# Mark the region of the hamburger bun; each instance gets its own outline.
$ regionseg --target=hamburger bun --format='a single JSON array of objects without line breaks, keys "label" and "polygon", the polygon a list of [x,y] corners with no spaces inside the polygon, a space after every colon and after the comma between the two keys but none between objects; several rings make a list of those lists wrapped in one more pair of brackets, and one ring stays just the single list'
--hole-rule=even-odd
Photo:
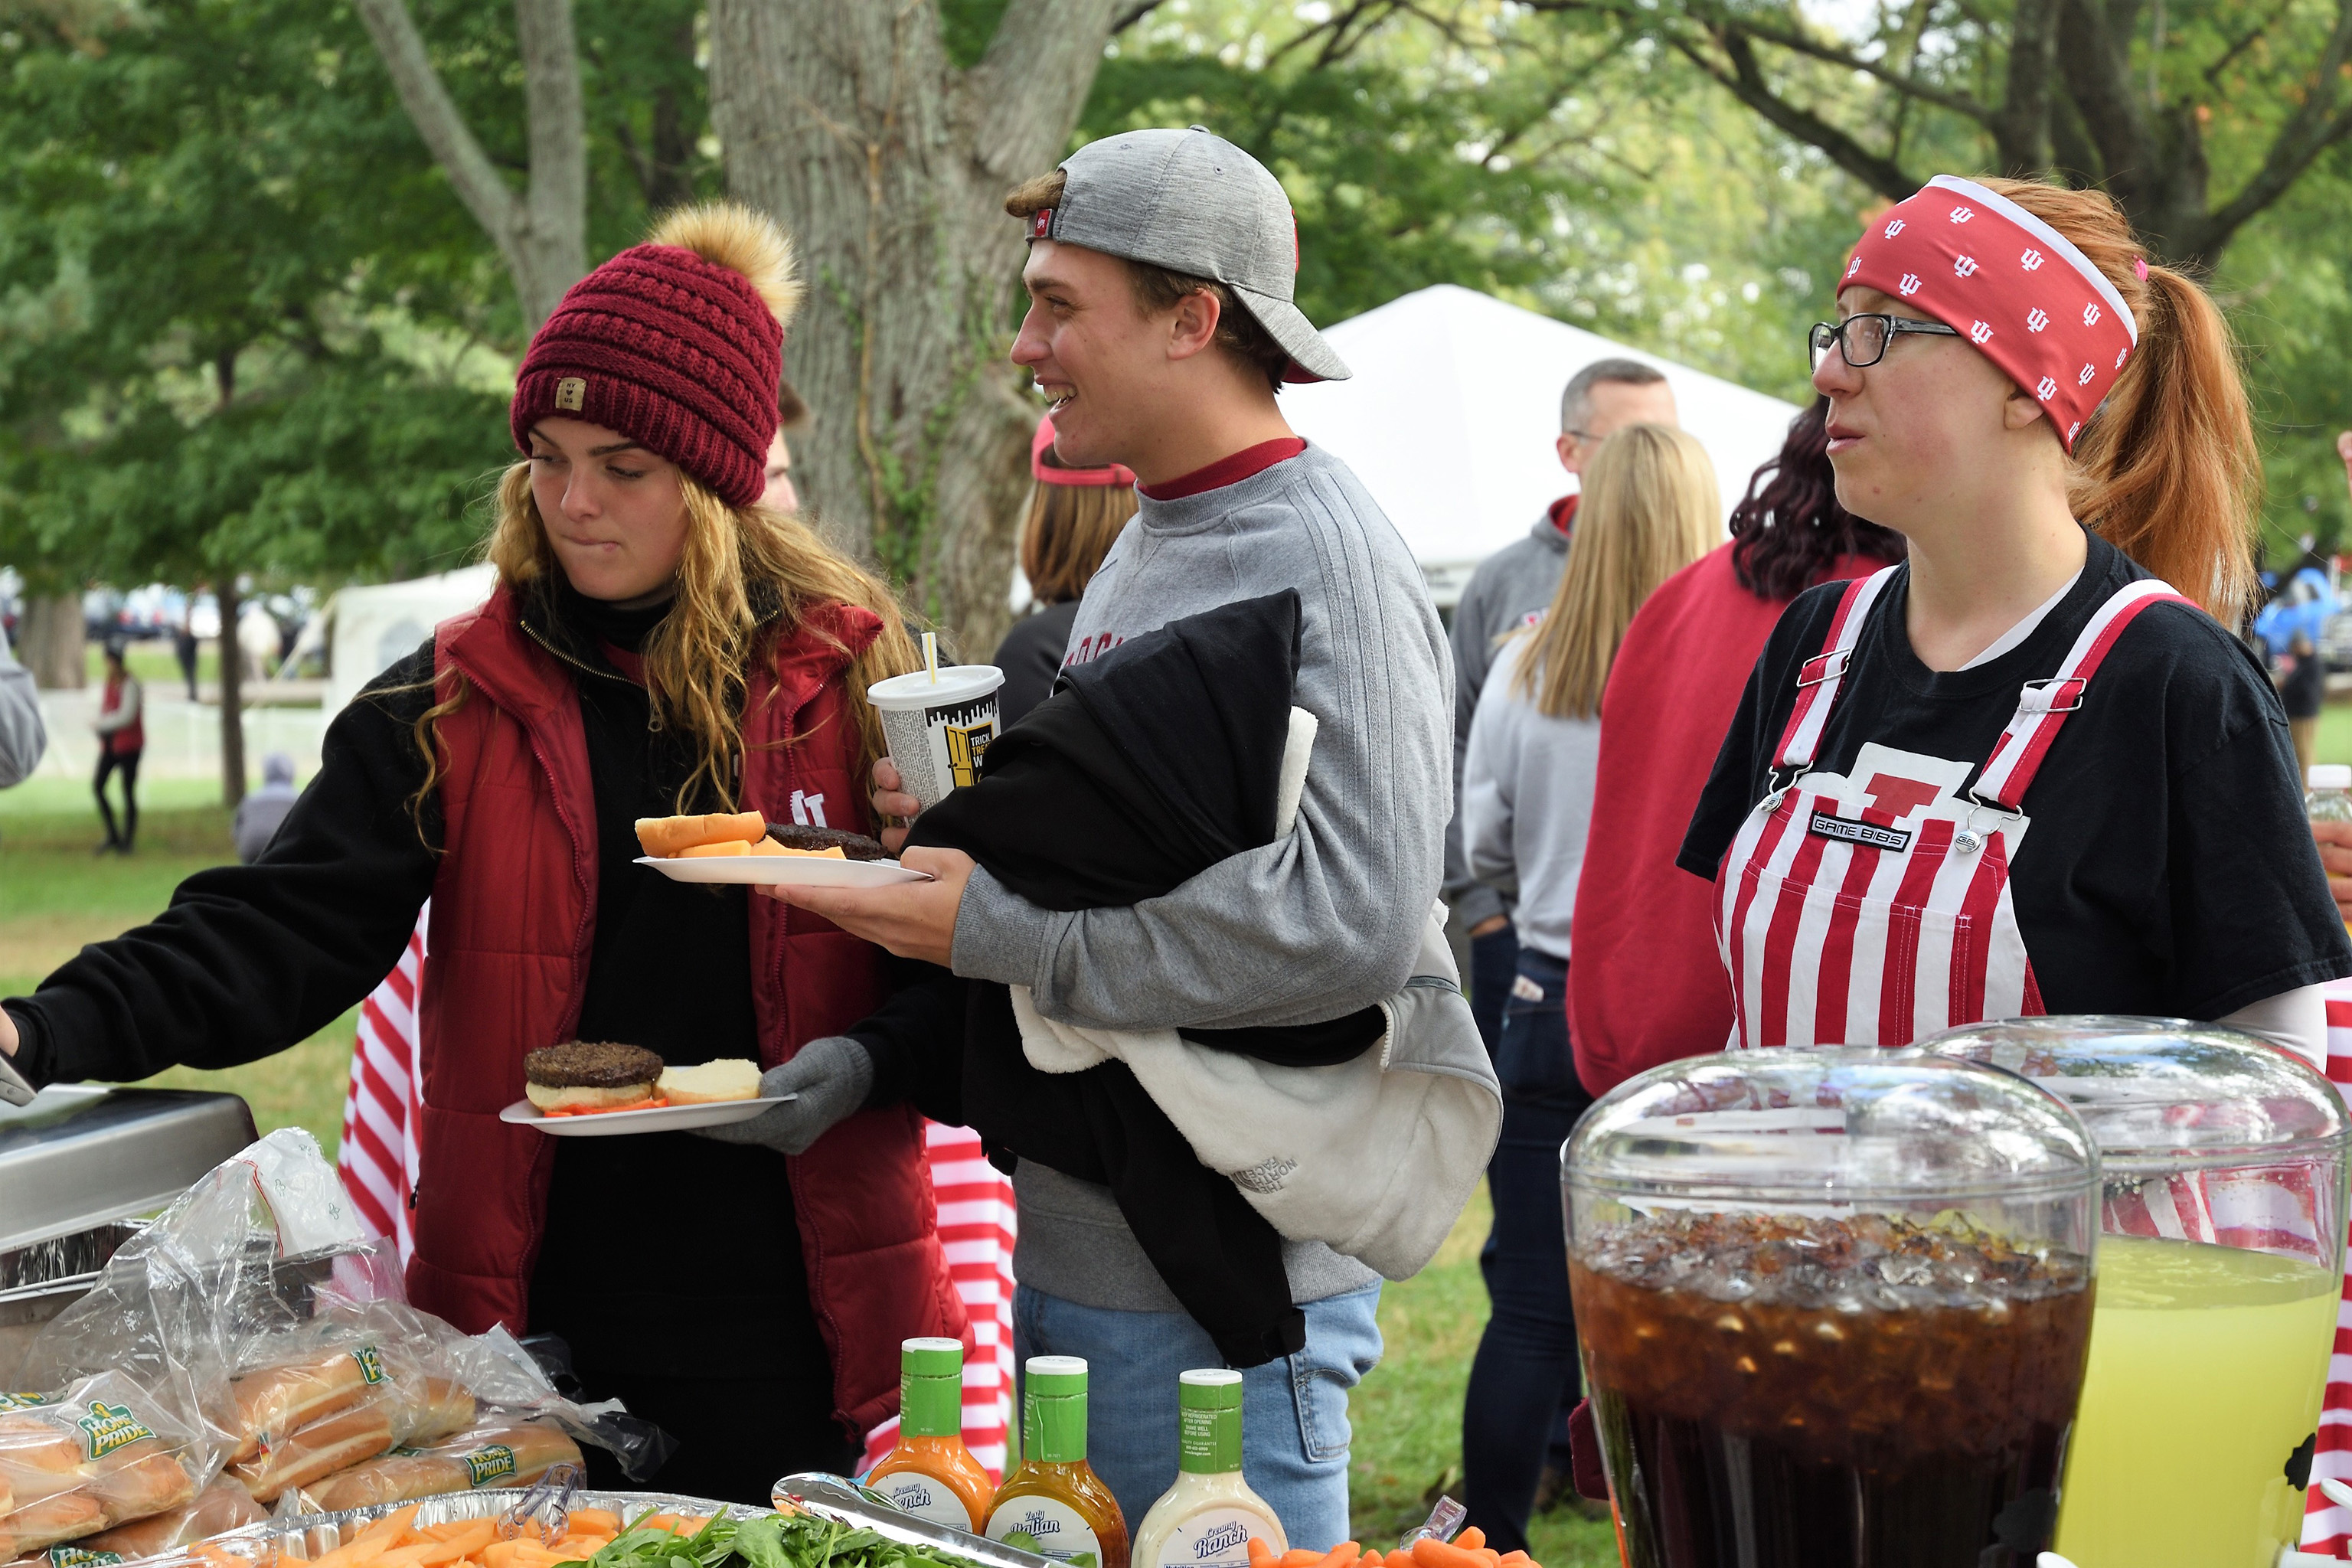
[{"label": "hamburger bun", "polygon": [[530,1052],[526,1058],[526,1097],[541,1111],[606,1109],[648,1099],[665,1066],[657,1055],[642,1047],[618,1043],[576,1041]]},{"label": "hamburger bun", "polygon": [[673,858],[749,856],[754,852],[752,842],[748,839],[726,840],[691,846],[679,850]]},{"label": "hamburger bun", "polygon": [[659,1092],[673,1105],[715,1103],[753,1100],[760,1096],[761,1069],[755,1062],[740,1058],[722,1058],[694,1067],[671,1067],[665,1069],[659,1080]]},{"label": "hamburger bun", "polygon": [[635,827],[642,848],[649,856],[658,858],[674,857],[694,847],[720,843],[745,843],[763,836],[767,826],[761,814],[755,812],[637,819]]}]

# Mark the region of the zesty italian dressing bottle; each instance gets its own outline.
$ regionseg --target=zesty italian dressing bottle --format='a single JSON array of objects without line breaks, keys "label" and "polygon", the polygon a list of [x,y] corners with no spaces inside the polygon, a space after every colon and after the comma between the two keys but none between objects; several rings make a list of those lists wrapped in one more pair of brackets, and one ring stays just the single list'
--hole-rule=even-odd
[{"label": "zesty italian dressing bottle", "polygon": [[1277,1555],[1287,1550],[1286,1537],[1273,1510],[1245,1483],[1243,1473],[1243,1376],[1235,1370],[1212,1369],[1183,1372],[1180,1378],[1180,1473],[1173,1486],[1148,1510],[1137,1531],[1133,1557],[1136,1568],[1249,1568],[1248,1542],[1253,1535],[1267,1542]]},{"label": "zesty italian dressing bottle", "polygon": [[994,1496],[984,1533],[991,1539],[1030,1550],[1077,1568],[1129,1568],[1129,1533],[1114,1495],[1087,1465],[1087,1363],[1081,1357],[1034,1356],[1024,1363],[1023,1460]]},{"label": "zesty italian dressing bottle", "polygon": [[864,1483],[902,1512],[976,1534],[986,1514],[993,1488],[988,1475],[961,1438],[961,1376],[963,1351],[960,1341],[942,1338],[910,1338],[902,1342],[901,1419],[897,1445],[870,1472]]}]

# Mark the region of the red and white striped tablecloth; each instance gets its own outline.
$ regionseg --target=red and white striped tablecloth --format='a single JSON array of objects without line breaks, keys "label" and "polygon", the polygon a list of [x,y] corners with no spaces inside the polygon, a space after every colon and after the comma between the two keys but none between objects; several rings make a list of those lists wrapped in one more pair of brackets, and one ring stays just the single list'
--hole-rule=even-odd
[{"label": "red and white striped tablecloth", "polygon": [[[2315,1483],[2323,1478],[2352,1483],[2352,1272],[2347,1272],[2344,1300],[2339,1302],[2336,1331],[2312,1469],[2313,1486],[2308,1489],[2303,1542],[2304,1550],[2341,1558],[2352,1545],[2352,1510],[2331,1503]],[[2327,1058],[2325,1067],[2329,1078],[2352,1102],[2352,980],[2334,982],[2326,987]]]},{"label": "red and white striped tablecloth", "polygon": [[[938,1226],[953,1281],[970,1316],[973,1345],[964,1371],[963,1427],[966,1443],[992,1477],[1000,1479],[1006,1458],[1014,1384],[1013,1255],[1017,1226],[1011,1182],[984,1160],[976,1132],[927,1122],[926,1157],[938,1206]],[[414,1248],[407,1204],[416,1168],[416,1001],[425,953],[425,916],[424,912],[398,966],[362,1005],[347,1093],[338,1163],[343,1184],[371,1234],[394,1239],[404,1264]],[[895,1417],[869,1435],[865,1464],[868,1468],[897,1438]]]}]

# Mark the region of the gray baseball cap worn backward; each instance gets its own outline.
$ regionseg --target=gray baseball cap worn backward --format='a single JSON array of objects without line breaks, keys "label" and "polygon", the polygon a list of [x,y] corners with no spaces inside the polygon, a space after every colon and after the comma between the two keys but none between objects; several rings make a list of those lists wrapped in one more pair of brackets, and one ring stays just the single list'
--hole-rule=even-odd
[{"label": "gray baseball cap worn backward", "polygon": [[1028,238],[1048,238],[1223,283],[1291,358],[1287,382],[1348,379],[1352,373],[1294,304],[1298,252],[1295,220],[1287,196],[1275,176],[1246,152],[1197,125],[1187,130],[1152,129],[1120,133],[1089,142],[1061,163],[1066,184],[1059,207],[1034,216]]}]

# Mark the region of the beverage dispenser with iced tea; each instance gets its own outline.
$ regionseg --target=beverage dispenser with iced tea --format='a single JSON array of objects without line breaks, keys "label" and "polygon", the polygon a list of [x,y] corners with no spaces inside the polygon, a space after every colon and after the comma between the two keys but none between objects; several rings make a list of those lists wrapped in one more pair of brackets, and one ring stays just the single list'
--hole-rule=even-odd
[{"label": "beverage dispenser with iced tea", "polygon": [[1590,1390],[1629,1568],[2031,1568],[2053,1540],[2063,1458],[2084,1367],[2092,1312],[2095,1152],[2088,1132],[2063,1105],[2012,1075],[1971,1064],[1864,1047],[1732,1053],[1676,1061],[1619,1085],[1590,1110],[1563,1152],[1571,1287]]},{"label": "beverage dispenser with iced tea", "polygon": [[1921,1049],[2009,1068],[2071,1105],[2100,1143],[2103,1174],[2097,1293],[2089,1369],[2067,1466],[2057,1550],[2080,1568],[2270,1568],[2299,1537],[2309,1458],[2336,1330],[2345,1239],[2347,1113],[2336,1089],[2302,1060],[2252,1037],[2209,1025],[2144,1018],[2056,1016],[1973,1026],[1928,1041]]}]

